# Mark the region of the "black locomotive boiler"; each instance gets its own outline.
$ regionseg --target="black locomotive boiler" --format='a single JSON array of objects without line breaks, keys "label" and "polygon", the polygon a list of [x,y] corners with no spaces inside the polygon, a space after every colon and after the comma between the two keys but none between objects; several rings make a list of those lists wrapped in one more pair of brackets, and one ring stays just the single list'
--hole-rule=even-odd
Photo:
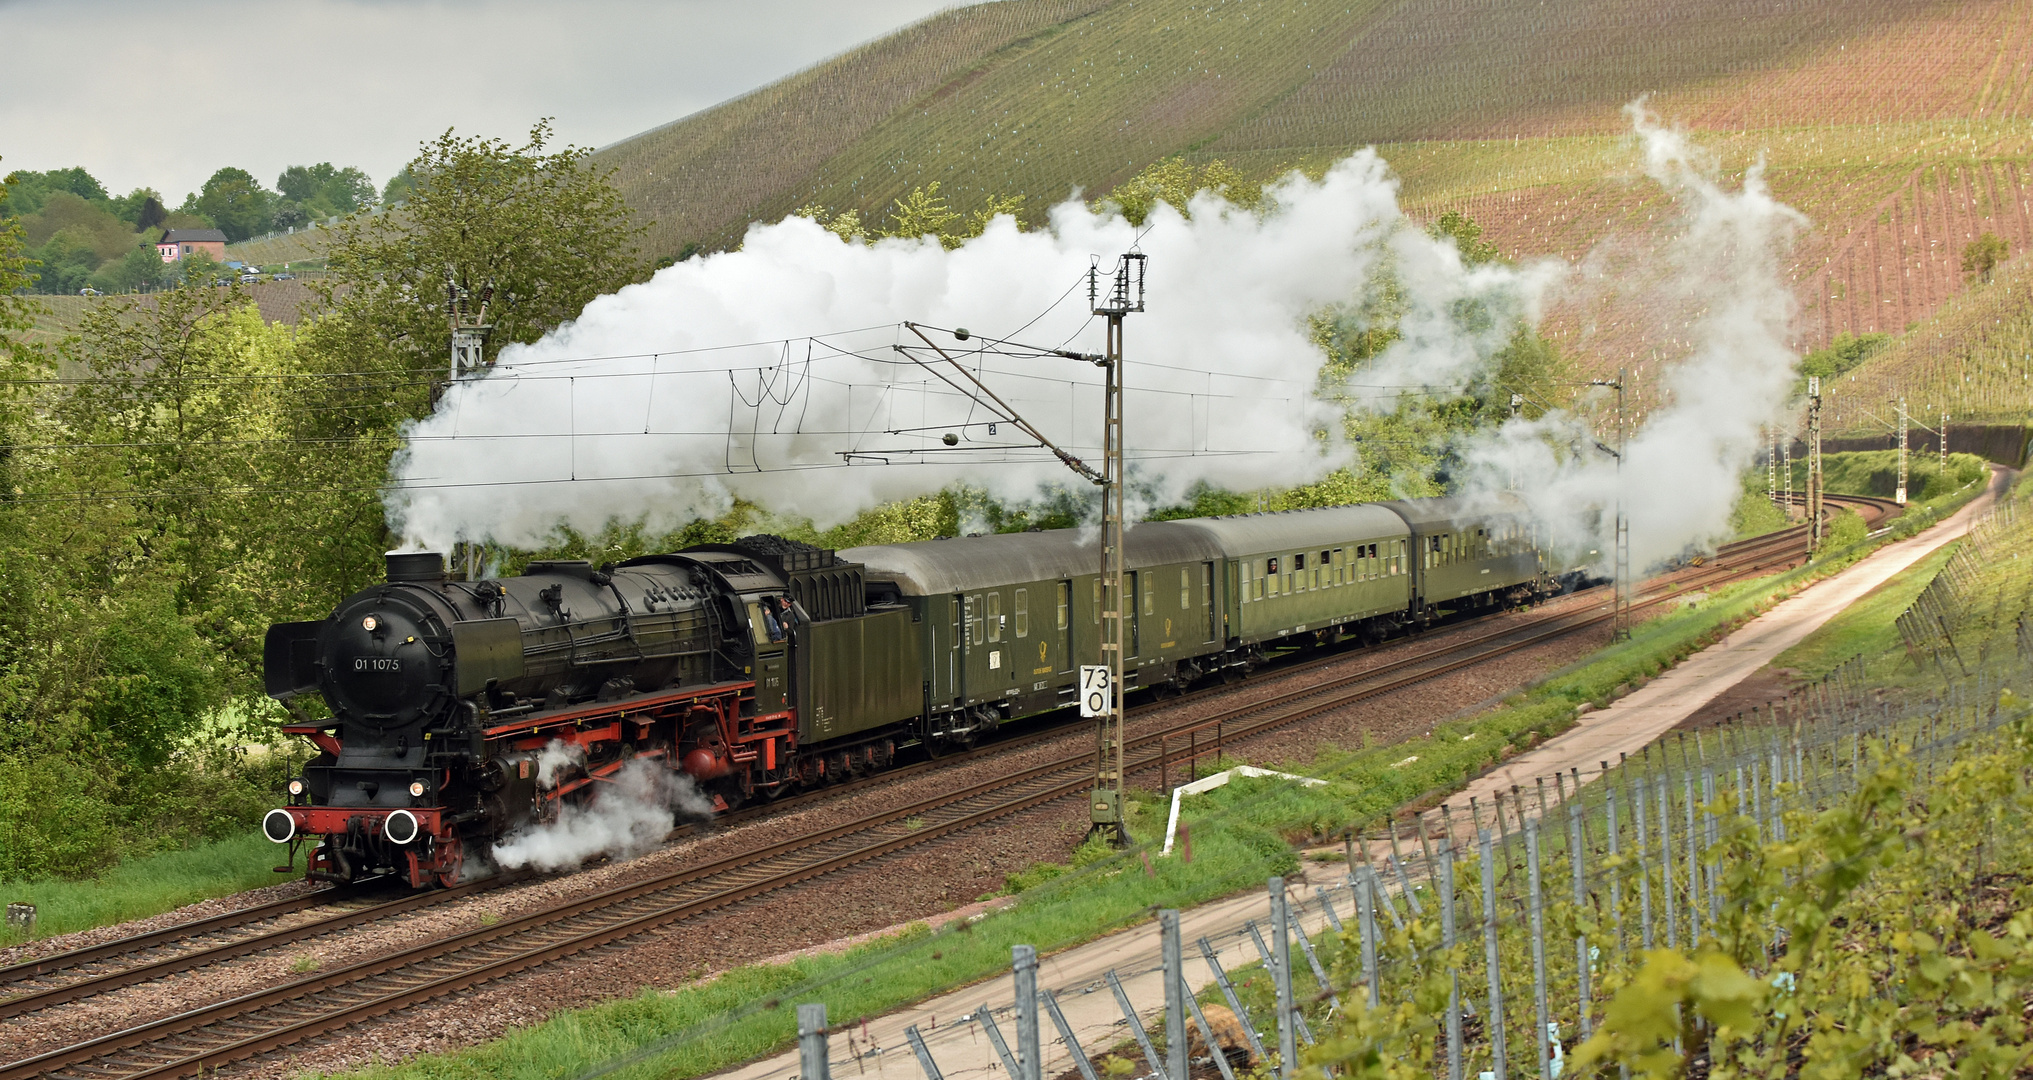
[{"label": "black locomotive boiler", "polygon": [[[433,553],[391,553],[387,581],[348,598],[324,621],[273,625],[266,640],[266,690],[283,701],[317,690],[331,712],[326,720],[286,727],[318,748],[263,829],[278,844],[316,839],[307,864],[311,877],[342,882],[394,874],[417,886],[455,883],[479,873],[491,843],[552,818],[636,761],[684,772],[723,808],[880,769],[913,744],[933,754],[972,743],[999,725],[1071,703],[1079,658],[1099,655],[1100,557],[1090,534],[1058,530],[828,551],[767,535],[597,567],[585,562],[533,562],[520,577],[462,581]],[[1127,530],[1128,688],[1170,686],[1248,670],[1273,649],[1293,644],[1379,638],[1451,612],[1516,603],[1555,591],[1522,506],[1434,499],[1142,524]]]}]

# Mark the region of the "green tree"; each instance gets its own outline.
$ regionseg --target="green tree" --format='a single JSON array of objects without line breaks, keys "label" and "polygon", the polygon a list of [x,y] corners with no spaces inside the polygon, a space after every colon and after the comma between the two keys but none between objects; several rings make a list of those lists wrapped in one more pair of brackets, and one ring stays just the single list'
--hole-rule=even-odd
[{"label": "green tree", "polygon": [[89,201],[104,203],[109,200],[109,195],[101,183],[81,166],[44,172],[16,171],[8,176],[8,196],[6,202],[0,204],[0,212],[23,216],[37,212],[52,193],[65,192]]},{"label": "green tree", "polygon": [[378,192],[370,178],[361,169],[350,167],[341,169],[328,162],[307,166],[289,166],[278,178],[276,187],[282,199],[301,208],[305,216],[311,219],[347,214],[376,203]]},{"label": "green tree", "polygon": [[153,289],[165,281],[168,275],[166,266],[150,239],[144,237],[142,242],[128,251],[117,261],[102,267],[92,278],[92,285],[108,293]]},{"label": "green tree", "polygon": [[414,189],[414,182],[408,167],[406,166],[389,179],[382,192],[382,201],[384,205],[393,206],[406,201]]},{"label": "green tree", "polygon": [[425,146],[406,171],[417,179],[403,212],[347,221],[333,228],[327,254],[331,277],[320,284],[330,311],[353,327],[366,330],[394,365],[413,372],[436,372],[445,366],[451,331],[442,309],[449,282],[476,299],[489,294],[489,359],[505,344],[530,342],[578,314],[590,300],[638,279],[644,269],[636,245],[642,232],[608,177],[588,164],[586,148],[545,149],[553,136],[548,120],[536,125],[521,148],[503,141],[460,137],[450,130]]},{"label": "green tree", "polygon": [[1454,240],[1465,264],[1472,267],[1500,259],[1501,253],[1497,246],[1482,239],[1483,228],[1471,218],[1456,209],[1448,209],[1430,227],[1430,234],[1436,238],[1448,238]]},{"label": "green tree", "polygon": [[[1216,159],[1196,168],[1175,156],[1153,163],[1093,204],[1096,210],[1113,209],[1134,225],[1141,226],[1159,203],[1169,204],[1182,215],[1190,216],[1190,199],[1203,191],[1219,195],[1233,205],[1251,210],[1260,208],[1265,193],[1262,180],[1252,180],[1222,160]],[[1285,170],[1280,165],[1269,173],[1275,176]]]},{"label": "green tree", "polygon": [[928,185],[915,188],[904,197],[896,200],[892,210],[892,225],[883,235],[894,238],[913,239],[937,235],[947,248],[958,247],[961,239],[947,235],[948,230],[963,217],[951,208],[947,199],[940,194],[941,182],[934,181]]},{"label": "green tree", "polygon": [[[1844,333],[1836,336],[1827,347],[1809,353],[1801,359],[1801,376],[1817,376],[1824,379],[1832,379],[1855,369],[1887,347],[1891,341],[1890,335],[1882,333],[1868,333],[1859,335]],[[1804,378],[1801,386],[1804,393]]]},{"label": "green tree", "polygon": [[152,229],[160,225],[168,213],[161,201],[160,193],[151,188],[136,188],[127,195],[110,201],[109,207],[116,217],[132,226],[137,231]]},{"label": "green tree", "polygon": [[75,294],[88,283],[101,261],[89,242],[89,237],[74,229],[66,228],[56,233],[35,252],[40,265],[37,274],[37,291],[51,295]]},{"label": "green tree", "polygon": [[[890,228],[871,235],[857,210],[851,209],[836,213],[822,205],[808,205],[793,211],[794,216],[810,218],[846,241],[870,242],[880,238],[913,239],[936,235],[944,247],[953,249],[982,234],[994,217],[1006,215],[1016,218],[1021,229],[1024,196],[991,196],[978,208],[967,215],[956,211],[940,192],[941,184],[936,181],[929,185],[919,186],[893,204]],[[693,250],[688,247],[684,257],[689,257]],[[669,265],[677,259],[659,265]]]},{"label": "green tree", "polygon": [[1994,268],[2008,256],[2008,244],[1989,230],[1966,245],[1963,251],[1961,267],[1964,273],[1974,275],[1981,281],[1987,283],[1991,281]]},{"label": "green tree", "polygon": [[274,196],[260,185],[251,174],[242,169],[227,167],[217,171],[207,181],[190,208],[210,219],[231,241],[238,242],[269,228]]}]

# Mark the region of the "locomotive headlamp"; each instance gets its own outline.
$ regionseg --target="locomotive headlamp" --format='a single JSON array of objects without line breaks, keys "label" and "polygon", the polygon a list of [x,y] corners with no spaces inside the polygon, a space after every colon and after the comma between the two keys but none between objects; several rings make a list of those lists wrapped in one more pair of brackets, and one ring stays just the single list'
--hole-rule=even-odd
[{"label": "locomotive headlamp", "polygon": [[364,630],[371,632],[378,628],[379,623],[375,616],[369,615],[362,618],[362,626]]},{"label": "locomotive headlamp", "polygon": [[414,797],[421,797],[425,794],[426,786],[422,780],[412,782],[409,786],[409,793]]},{"label": "locomotive headlamp", "polygon": [[304,781],[300,778],[293,778],[287,782],[287,791],[292,796],[300,796],[304,793],[306,785]]}]

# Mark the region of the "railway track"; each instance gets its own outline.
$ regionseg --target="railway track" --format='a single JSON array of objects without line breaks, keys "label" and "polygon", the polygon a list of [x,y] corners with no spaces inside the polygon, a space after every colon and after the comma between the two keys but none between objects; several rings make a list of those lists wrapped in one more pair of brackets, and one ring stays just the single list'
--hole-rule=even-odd
[{"label": "railway track", "polygon": [[[0,1080],[33,1077],[147,1077],[185,1075],[295,1043],[335,1029],[787,887],[1083,791],[1091,784],[1091,752],[1081,753],[766,848],[607,890],[446,939],[432,941],[0,1067]],[[1134,739],[1126,749],[1128,770],[1147,770],[1187,756],[1165,748],[1168,738],[1217,721],[1230,725],[1226,738],[1241,739],[1378,696],[1607,621],[1614,616],[1600,604],[1453,641],[1436,652],[1387,663],[1236,707],[1213,719],[1179,724]],[[1803,525],[1724,547],[1713,562],[1664,575],[1631,601],[1635,610],[1795,561],[1804,553]],[[350,911],[307,926],[297,939],[375,918],[454,897],[448,889]],[[180,971],[281,943],[254,944],[258,937],[171,959]],[[144,966],[111,975],[124,986],[169,972]],[[998,752],[1060,733],[1061,726],[967,754]],[[844,786],[776,802],[774,809],[852,790]],[[12,1016],[28,1009],[26,997],[0,1003]],[[65,999],[60,988],[38,994],[43,1007]],[[1843,500],[1862,504],[1882,521],[1882,500]],[[880,775],[884,781],[934,764],[929,762]],[[938,761],[938,767],[966,760],[957,754]],[[84,993],[114,988],[110,981]]]}]

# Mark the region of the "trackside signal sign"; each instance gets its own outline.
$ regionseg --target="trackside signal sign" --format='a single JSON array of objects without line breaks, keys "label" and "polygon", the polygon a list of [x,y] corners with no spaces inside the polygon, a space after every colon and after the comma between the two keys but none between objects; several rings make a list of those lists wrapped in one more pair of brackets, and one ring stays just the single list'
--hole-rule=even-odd
[{"label": "trackside signal sign", "polygon": [[1079,670],[1080,684],[1080,715],[1084,718],[1104,717],[1112,714],[1114,690],[1111,679],[1109,667],[1105,665],[1082,665]]}]

